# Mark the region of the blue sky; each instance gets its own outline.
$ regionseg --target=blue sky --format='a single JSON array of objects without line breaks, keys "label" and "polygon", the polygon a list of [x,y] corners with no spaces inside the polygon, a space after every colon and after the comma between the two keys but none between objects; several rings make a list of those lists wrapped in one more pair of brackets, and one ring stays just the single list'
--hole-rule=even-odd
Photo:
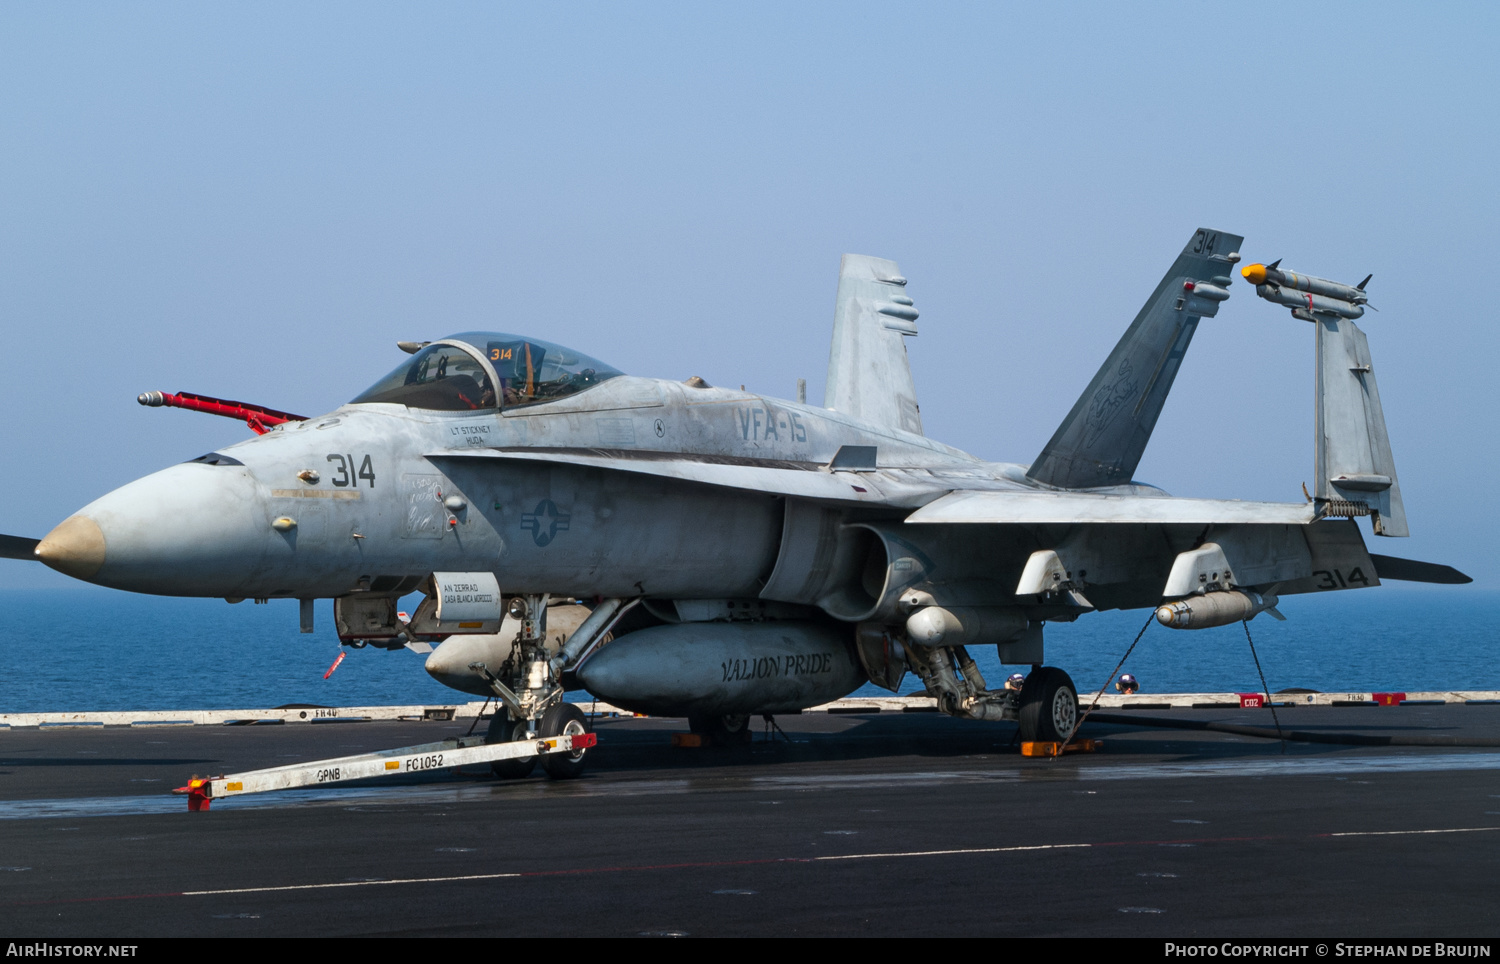
[{"label": "blue sky", "polygon": [[[1488,486],[1497,476],[1492,267],[1497,253],[1497,9],[1494,5],[920,4],[322,4],[11,4],[0,7],[0,329],[4,335],[0,532],[37,536],[111,487],[244,436],[232,421],[135,405],[144,389],[197,391],[313,415],[345,402],[401,360],[393,342],[479,328],[522,331],[579,348],[634,374],[707,380],[790,397],[799,376],[821,398],[839,254],[849,251],[897,259],[923,316],[910,354],[928,434],[992,460],[1031,461],[1196,226],[1244,234],[1246,256],[1353,283],[1373,271],[1368,332],[1414,536],[1374,550],[1452,563],[1497,587]],[[1176,494],[1293,501],[1312,477],[1312,331],[1238,283],[1218,317],[1203,324],[1138,474]],[[0,587],[62,585],[66,579],[32,564],[0,560]]]}]

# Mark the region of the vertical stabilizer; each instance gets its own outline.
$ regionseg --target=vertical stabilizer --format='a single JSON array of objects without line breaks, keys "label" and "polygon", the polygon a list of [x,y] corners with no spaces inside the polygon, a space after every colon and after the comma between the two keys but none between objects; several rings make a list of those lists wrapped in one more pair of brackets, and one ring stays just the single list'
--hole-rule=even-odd
[{"label": "vertical stabilizer", "polygon": [[1351,318],[1316,316],[1317,358],[1315,464],[1316,496],[1329,515],[1371,515],[1375,533],[1386,536],[1409,535],[1396,471],[1366,337]]},{"label": "vertical stabilizer", "polygon": [[1035,481],[1064,488],[1092,488],[1131,481],[1201,317],[1214,317],[1221,302],[1227,298],[1231,266],[1237,259],[1243,237],[1206,229],[1197,230],[1026,474]]},{"label": "vertical stabilizer", "polygon": [[922,427],[903,337],[916,335],[917,310],[905,292],[906,281],[893,261],[847,253],[842,258],[824,406],[883,428],[922,434]]}]

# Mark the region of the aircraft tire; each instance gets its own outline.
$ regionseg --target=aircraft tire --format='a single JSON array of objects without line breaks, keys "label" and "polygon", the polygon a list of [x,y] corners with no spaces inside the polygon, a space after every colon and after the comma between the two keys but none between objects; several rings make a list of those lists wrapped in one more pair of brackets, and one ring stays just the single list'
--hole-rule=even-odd
[{"label": "aircraft tire", "polygon": [[1040,667],[1027,676],[1020,695],[1019,720],[1020,738],[1022,742],[1064,742],[1070,738],[1077,726],[1079,718],[1079,706],[1076,688],[1066,671],[1053,667]]},{"label": "aircraft tire", "polygon": [[[495,776],[504,779],[519,779],[528,776],[536,766],[537,756],[532,756],[493,761],[489,764]],[[525,725],[512,719],[501,709],[491,718],[486,736],[486,743],[491,744],[511,741],[518,726]]]},{"label": "aircraft tire", "polygon": [[[560,703],[545,710],[539,724],[539,736],[543,738],[566,735],[575,736],[590,732],[590,727],[586,716],[574,704]],[[585,766],[586,750],[581,749],[568,753],[555,753],[545,754],[540,757],[543,768],[551,779],[572,779],[581,775]]]},{"label": "aircraft tire", "polygon": [[730,715],[726,716],[688,716],[689,730],[707,737],[711,745],[724,747],[750,744],[753,735],[749,725],[750,717],[746,715]]}]

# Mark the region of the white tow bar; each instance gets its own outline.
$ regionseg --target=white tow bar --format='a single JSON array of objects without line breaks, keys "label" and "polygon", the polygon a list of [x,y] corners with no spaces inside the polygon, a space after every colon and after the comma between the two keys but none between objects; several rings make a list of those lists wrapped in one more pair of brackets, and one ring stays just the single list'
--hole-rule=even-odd
[{"label": "white tow bar", "polygon": [[208,810],[212,800],[246,794],[321,785],[465,766],[536,755],[577,752],[596,745],[597,737],[593,732],[500,743],[486,744],[483,737],[465,737],[371,753],[204,778],[194,777],[187,786],[174,789],[174,793],[187,795],[189,811]]}]

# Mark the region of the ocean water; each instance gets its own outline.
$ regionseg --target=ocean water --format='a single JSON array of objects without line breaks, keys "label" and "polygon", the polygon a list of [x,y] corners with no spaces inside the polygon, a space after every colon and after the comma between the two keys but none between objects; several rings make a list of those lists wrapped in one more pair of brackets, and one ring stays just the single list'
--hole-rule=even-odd
[{"label": "ocean water", "polygon": [[[80,586],[47,590],[0,590],[0,712],[222,708],[262,708],[297,702],[335,706],[454,703],[472,698],[439,685],[423,671],[423,657],[408,651],[352,650],[330,680],[321,678],[340,650],[333,628],[331,602],[318,602],[316,634],[300,635],[295,601],[230,605],[223,601],[150,597]],[[1284,598],[1280,607],[1287,622],[1262,615],[1248,624],[1270,689],[1302,687],[1324,691],[1500,690],[1500,592],[1457,587],[1383,588]],[[1252,692],[1261,686],[1241,625],[1192,632],[1168,630],[1152,622],[1125,666],[1140,679],[1143,692]],[[1143,611],[1095,613],[1070,624],[1049,624],[1046,630],[1046,663],[1067,669],[1080,690],[1098,690],[1150,614]],[[993,686],[1012,669],[1000,667],[993,647],[974,647],[970,651]],[[920,683],[908,675],[901,692],[921,692]],[[884,693],[868,684],[861,693]]]}]

